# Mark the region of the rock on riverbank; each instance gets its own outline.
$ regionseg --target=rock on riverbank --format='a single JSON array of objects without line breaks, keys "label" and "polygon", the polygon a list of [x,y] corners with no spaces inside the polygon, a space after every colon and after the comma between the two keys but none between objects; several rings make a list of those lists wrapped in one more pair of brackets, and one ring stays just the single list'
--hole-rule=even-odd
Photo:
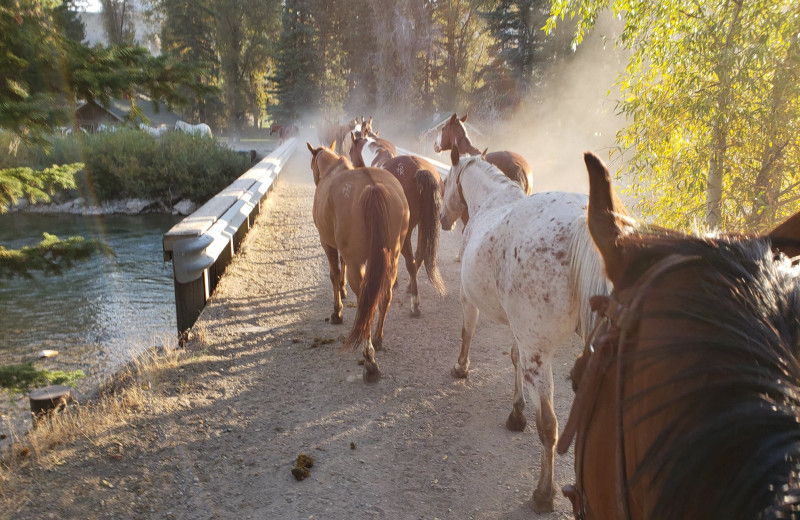
[{"label": "rock on riverbank", "polygon": [[174,215],[190,215],[198,206],[190,200],[184,198],[170,208],[161,201],[135,198],[103,202],[99,205],[93,204],[82,198],[78,198],[67,201],[45,204],[31,204],[28,200],[20,199],[9,211],[16,212],[51,214],[70,214],[93,215],[121,214],[170,213]]}]

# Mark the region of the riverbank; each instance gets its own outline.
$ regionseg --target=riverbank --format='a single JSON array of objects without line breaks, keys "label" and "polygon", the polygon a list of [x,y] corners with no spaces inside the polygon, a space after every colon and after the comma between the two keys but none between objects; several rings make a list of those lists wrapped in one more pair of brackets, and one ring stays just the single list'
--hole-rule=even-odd
[{"label": "riverbank", "polygon": [[58,214],[68,214],[90,216],[119,214],[130,215],[153,213],[163,213],[175,215],[188,216],[197,209],[197,204],[190,200],[184,198],[169,207],[161,201],[135,198],[102,202],[98,205],[91,203],[84,198],[79,197],[61,202],[31,204],[27,199],[21,199],[8,209],[11,213]]}]

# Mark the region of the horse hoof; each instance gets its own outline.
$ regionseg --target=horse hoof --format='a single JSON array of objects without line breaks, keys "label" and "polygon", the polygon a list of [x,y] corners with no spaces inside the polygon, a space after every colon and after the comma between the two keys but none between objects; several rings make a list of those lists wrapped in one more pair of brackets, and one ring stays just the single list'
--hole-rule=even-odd
[{"label": "horse hoof", "polygon": [[526,427],[527,421],[525,417],[522,413],[516,414],[512,411],[509,416],[506,423],[506,428],[511,431],[524,431]]},{"label": "horse hoof", "polygon": [[466,370],[465,370],[458,366],[456,366],[451,369],[451,375],[455,378],[467,378],[470,371]]},{"label": "horse hoof", "polygon": [[363,375],[363,381],[368,384],[373,384],[378,382],[381,377],[381,373],[377,367],[371,371],[367,369],[364,370]]},{"label": "horse hoof", "polygon": [[417,318],[421,316],[421,312],[419,308],[415,308],[417,309],[412,309],[410,315],[413,318]]},{"label": "horse hoof", "polygon": [[554,511],[554,493],[540,493],[538,489],[534,491],[533,496],[529,502],[529,505],[535,513],[539,514]]},{"label": "horse hoof", "polygon": [[335,313],[335,312],[331,315],[330,319],[330,323],[333,324],[342,324],[343,322],[341,314]]}]

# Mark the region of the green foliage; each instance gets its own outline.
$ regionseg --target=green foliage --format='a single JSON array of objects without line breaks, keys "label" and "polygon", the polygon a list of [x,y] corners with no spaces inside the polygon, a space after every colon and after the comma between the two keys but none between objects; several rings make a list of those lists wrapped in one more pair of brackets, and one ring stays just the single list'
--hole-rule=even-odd
[{"label": "green foliage", "polygon": [[80,191],[102,201],[129,198],[142,198],[160,200],[169,205],[181,198],[187,198],[200,203],[204,202],[227,186],[250,167],[250,158],[237,153],[206,137],[178,132],[168,132],[157,139],[142,131],[124,129],[113,133],[101,133],[85,138],[82,154],[85,158],[86,170],[79,178]]},{"label": "green foliage", "polygon": [[75,174],[83,167],[82,163],[54,165],[38,171],[28,167],[19,167],[0,170],[0,214],[6,212],[9,206],[16,203],[19,198],[26,197],[31,203],[44,202],[49,202],[52,194],[57,190],[75,189]]},{"label": "green foliage", "polygon": [[578,18],[575,45],[594,24],[600,11],[609,6],[614,15],[625,20],[619,43],[632,51],[626,70],[617,78],[621,93],[617,110],[626,115],[630,125],[618,134],[619,153],[627,160],[628,173],[634,181],[629,193],[639,198],[638,210],[645,216],[658,218],[659,223],[685,228],[704,218],[706,225],[732,230],[763,231],[800,208],[800,155],[800,3],[791,0],[745,2],[738,0],[645,2],[640,0],[554,0],[547,28],[566,16]]},{"label": "green foliage", "polygon": [[18,250],[10,250],[0,246],[0,280],[7,279],[13,276],[32,278],[32,272],[42,272],[46,274],[58,274],[80,261],[86,260],[99,253],[107,255],[114,255],[107,245],[96,240],[87,240],[82,237],[70,237],[66,239],[60,239],[56,236],[45,232],[42,241],[37,245],[24,247]]},{"label": "green foliage", "polygon": [[45,369],[39,369],[35,368],[32,362],[16,365],[0,366],[0,388],[6,389],[12,396],[25,393],[34,388],[52,385],[66,385],[71,387],[75,387],[78,379],[86,377],[82,370],[78,370],[66,372],[58,370],[52,371]]}]

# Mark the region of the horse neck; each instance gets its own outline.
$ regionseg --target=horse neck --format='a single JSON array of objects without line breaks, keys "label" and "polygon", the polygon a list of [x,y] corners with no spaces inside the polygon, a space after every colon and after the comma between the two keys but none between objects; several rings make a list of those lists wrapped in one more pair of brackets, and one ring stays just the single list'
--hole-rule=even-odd
[{"label": "horse neck", "polygon": [[454,140],[454,145],[458,147],[459,153],[461,155],[480,155],[481,151],[474,146],[468,136],[464,133],[463,135],[457,136]]},{"label": "horse neck", "polygon": [[391,151],[374,141],[369,141],[362,147],[361,156],[365,166],[381,167],[384,163],[393,157]]},{"label": "horse neck", "polygon": [[327,163],[325,168],[320,168],[321,173],[320,178],[320,183],[325,179],[331,178],[336,174],[345,171],[353,169],[351,163],[343,157],[339,157],[336,161],[325,162]]},{"label": "horse neck", "polygon": [[507,180],[502,174],[493,175],[489,172],[482,171],[482,166],[478,164],[470,164],[461,173],[460,182],[464,198],[471,216],[477,213],[477,210],[502,205],[506,205],[515,200],[525,196],[517,184]]}]

